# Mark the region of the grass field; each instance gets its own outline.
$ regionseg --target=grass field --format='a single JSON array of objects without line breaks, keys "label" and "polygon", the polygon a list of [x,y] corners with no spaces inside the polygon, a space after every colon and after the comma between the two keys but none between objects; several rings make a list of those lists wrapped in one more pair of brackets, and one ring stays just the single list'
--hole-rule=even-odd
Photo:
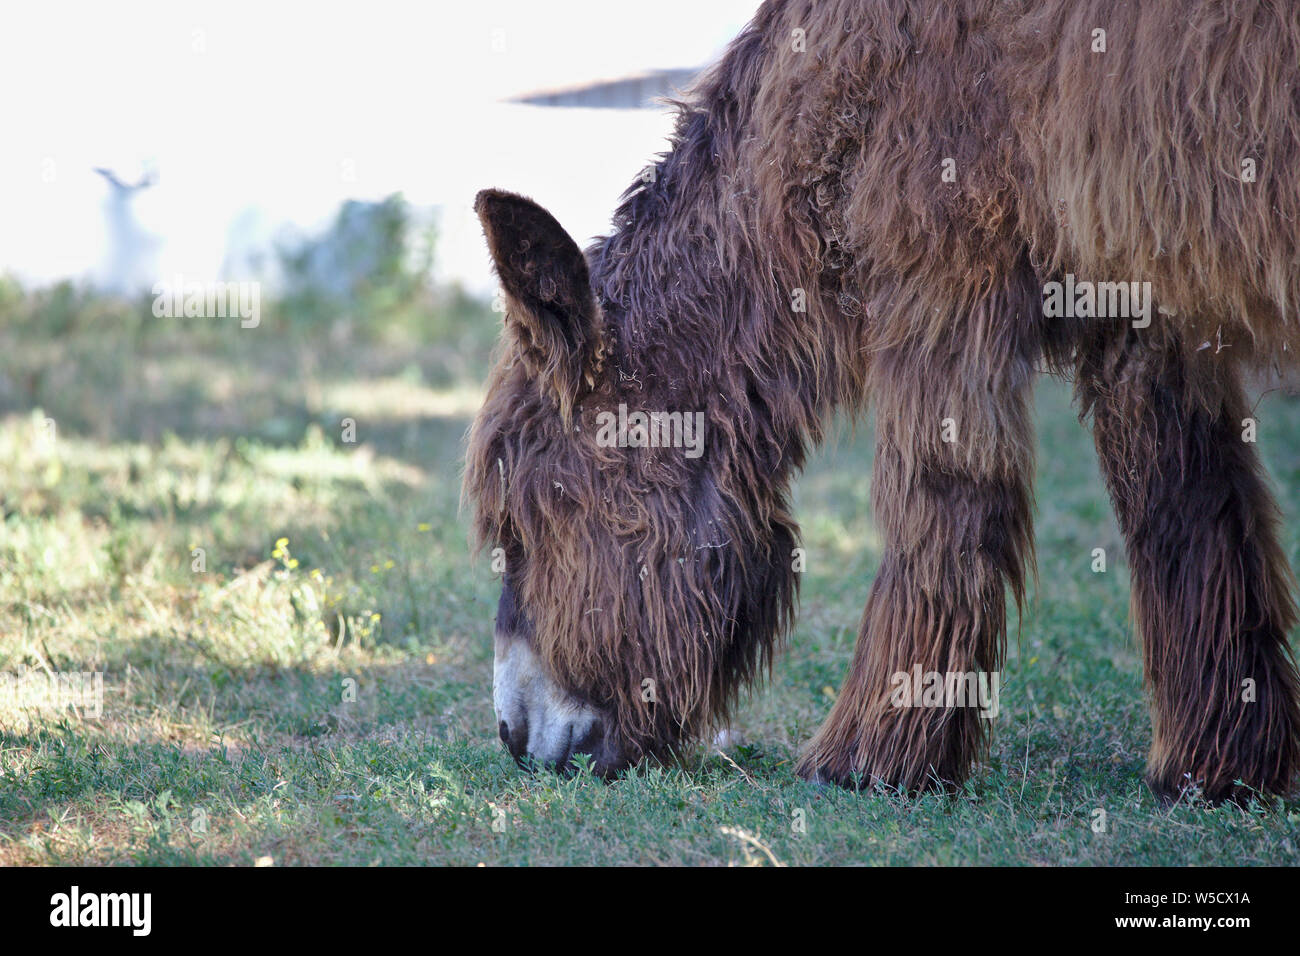
[{"label": "grass field", "polygon": [[[1040,582],[1010,647],[992,753],[961,796],[911,799],[818,789],[791,775],[793,756],[827,712],[847,663],[881,545],[869,517],[870,427],[847,431],[813,460],[797,491],[808,564],[798,625],[769,682],[749,696],[732,727],[749,742],[722,753],[703,745],[675,766],[644,768],[617,781],[520,774],[497,740],[490,699],[492,618],[498,589],[486,561],[471,564],[458,504],[461,440],[476,407],[495,315],[454,296],[421,303],[423,319],[374,333],[356,316],[306,323],[283,311],[246,330],[235,320],[156,320],[144,304],[110,303],[66,287],[37,294],[0,284],[0,672],[9,676],[0,705],[0,863],[401,864],[1294,864],[1300,842],[1300,805],[1275,802],[1215,809],[1193,803],[1161,809],[1140,780],[1149,731],[1128,607],[1126,566],[1087,434],[1073,416],[1066,385],[1045,380],[1039,388],[1038,542]],[[1274,392],[1259,404],[1259,441],[1289,519],[1287,554],[1300,565],[1300,402]],[[103,672],[102,712],[35,706],[33,695],[56,672]],[[1092,573],[1092,550],[1106,548],[1108,571]]]}]

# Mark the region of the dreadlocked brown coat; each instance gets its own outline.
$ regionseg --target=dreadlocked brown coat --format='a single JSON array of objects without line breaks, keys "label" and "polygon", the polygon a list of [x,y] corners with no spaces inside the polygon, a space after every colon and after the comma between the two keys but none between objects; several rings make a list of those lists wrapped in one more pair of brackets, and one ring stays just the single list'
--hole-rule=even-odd
[{"label": "dreadlocked brown coat", "polygon": [[[476,202],[510,307],[499,360],[469,442],[465,487],[482,541],[507,553],[498,642],[524,641],[559,687],[602,717],[584,742],[608,770],[672,748],[721,717],[790,624],[796,592],[789,486],[834,411],[874,408],[877,425],[872,501],[887,547],[862,618],[857,650],[841,694],[801,761],[801,773],[837,782],[878,782],[910,790],[963,780],[987,742],[989,724],[974,709],[893,707],[890,678],[897,671],[998,672],[1004,657],[1007,591],[1020,603],[1032,557],[1031,385],[1039,368],[1073,375],[1126,540],[1155,724],[1148,779],[1164,795],[1195,782],[1212,800],[1237,795],[1236,781],[1273,793],[1291,788],[1300,762],[1297,678],[1285,641],[1295,619],[1291,574],[1277,542],[1277,514],[1252,444],[1242,442],[1243,367],[1289,363],[1300,345],[1300,5],[1268,0],[954,0],[770,0],[680,106],[670,151],[623,196],[610,233],[583,253],[542,208],[510,193],[485,191]],[[596,414],[619,406],[705,412],[705,454],[597,444]],[[1124,318],[1046,318],[1042,286],[1069,273],[1092,282],[1149,282],[1157,309],[1145,329]],[[529,746],[502,722],[516,753]]]}]

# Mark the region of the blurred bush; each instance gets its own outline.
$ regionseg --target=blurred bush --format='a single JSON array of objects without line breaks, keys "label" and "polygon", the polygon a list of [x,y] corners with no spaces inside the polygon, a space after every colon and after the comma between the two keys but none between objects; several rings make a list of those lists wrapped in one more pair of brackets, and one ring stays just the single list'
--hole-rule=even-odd
[{"label": "blurred bush", "polygon": [[499,330],[499,319],[485,303],[466,294],[459,286],[435,286],[430,279],[436,250],[436,228],[431,220],[418,218],[399,194],[378,202],[346,201],[330,226],[324,233],[292,243],[282,243],[276,248],[282,293],[272,312],[275,319],[301,332],[326,335],[335,343],[359,341],[408,347],[433,346],[443,351],[443,374],[433,371],[432,380],[481,380],[486,371],[486,361]]},{"label": "blurred bush", "polygon": [[[260,323],[257,329],[241,329],[237,320],[224,318],[160,318],[153,316],[151,291],[125,297],[82,282],[67,281],[28,290],[14,279],[0,277],[0,329],[11,342],[71,345],[77,338],[147,354],[217,350],[256,354],[278,349],[306,350],[344,362],[356,346],[408,352],[430,384],[481,383],[500,327],[500,316],[456,285],[436,285],[431,278],[436,246],[436,228],[430,216],[416,214],[399,194],[379,202],[347,201],[322,233],[281,241],[273,251],[273,276],[262,286]],[[256,277],[229,276],[231,282]]]}]

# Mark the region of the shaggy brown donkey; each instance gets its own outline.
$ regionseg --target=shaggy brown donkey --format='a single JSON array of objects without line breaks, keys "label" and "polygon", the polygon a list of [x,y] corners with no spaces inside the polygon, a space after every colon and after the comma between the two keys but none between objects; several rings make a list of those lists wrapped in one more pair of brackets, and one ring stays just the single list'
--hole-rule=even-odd
[{"label": "shaggy brown donkey", "polygon": [[[839,699],[799,764],[807,777],[917,789],[963,781],[989,740],[982,712],[945,696],[938,706],[900,706],[896,674],[996,674],[1003,663],[1008,591],[1020,603],[1032,554],[1032,383],[1038,368],[1074,375],[1126,540],[1155,724],[1148,780],[1164,796],[1194,784],[1212,799],[1291,789],[1300,765],[1298,685],[1286,638],[1295,619],[1291,574],[1277,542],[1277,514],[1252,444],[1243,440],[1242,367],[1288,363],[1300,347],[1300,97],[1300,6],[1275,2],[1028,0],[770,0],[682,104],[671,150],[623,196],[611,233],[583,253],[549,214],[524,197],[488,190],[476,203],[509,305],[500,355],[469,443],[465,486],[481,540],[504,560],[494,693],[502,737],[517,756],[565,764],[574,752],[590,752],[603,772],[670,750],[723,717],[738,690],[761,670],[791,621],[799,559],[788,489],[833,411],[874,405],[877,424],[873,506],[888,546],[862,618],[856,654]],[[665,417],[638,431],[634,412],[678,413],[673,428],[702,415],[699,447],[664,447]],[[1052,308],[1052,283],[1099,292]],[[631,426],[613,442],[614,418]]]}]

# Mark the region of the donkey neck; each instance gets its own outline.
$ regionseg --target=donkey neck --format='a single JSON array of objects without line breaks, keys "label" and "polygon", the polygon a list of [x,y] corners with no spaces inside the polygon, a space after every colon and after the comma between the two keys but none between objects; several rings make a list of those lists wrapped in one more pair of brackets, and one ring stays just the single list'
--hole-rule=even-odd
[{"label": "donkey neck", "polygon": [[773,230],[764,228],[752,172],[735,160],[740,132],[720,120],[717,110],[682,108],[672,148],[625,193],[613,221],[614,231],[587,249],[593,284],[602,305],[617,384],[629,405],[668,410],[703,410],[712,421],[733,420],[737,432],[775,450],[772,467],[799,467],[809,440],[820,441],[826,420],[845,393],[839,359],[829,344],[838,338],[826,328],[815,290],[789,266]]}]

